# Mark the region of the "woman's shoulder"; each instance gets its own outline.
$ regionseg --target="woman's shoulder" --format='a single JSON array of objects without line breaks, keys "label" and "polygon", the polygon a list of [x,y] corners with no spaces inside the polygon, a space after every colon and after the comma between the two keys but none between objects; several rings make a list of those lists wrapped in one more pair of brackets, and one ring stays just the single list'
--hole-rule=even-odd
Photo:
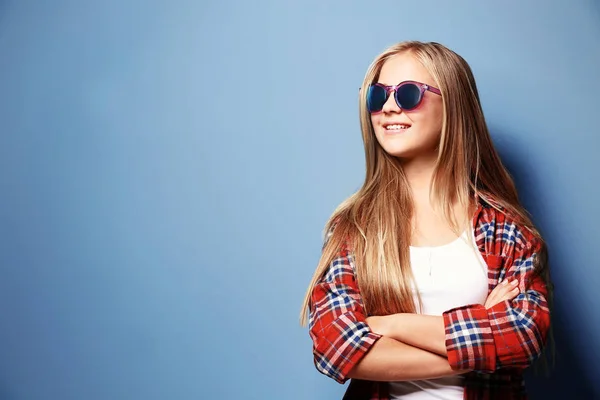
[{"label": "woman's shoulder", "polygon": [[501,242],[505,245],[512,247],[517,247],[530,246],[539,239],[528,224],[517,212],[510,210],[492,199],[481,199],[478,206],[478,210],[474,226],[476,236],[483,238],[487,241]]}]

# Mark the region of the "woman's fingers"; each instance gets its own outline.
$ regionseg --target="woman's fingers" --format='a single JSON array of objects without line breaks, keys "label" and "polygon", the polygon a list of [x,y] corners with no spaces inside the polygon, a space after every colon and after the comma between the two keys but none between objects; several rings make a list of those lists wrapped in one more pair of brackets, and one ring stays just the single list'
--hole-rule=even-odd
[{"label": "woman's fingers", "polygon": [[506,280],[498,284],[492,291],[488,297],[484,306],[488,309],[497,304],[506,300],[510,300],[514,298],[519,292],[518,284],[518,280],[514,280],[510,281]]}]

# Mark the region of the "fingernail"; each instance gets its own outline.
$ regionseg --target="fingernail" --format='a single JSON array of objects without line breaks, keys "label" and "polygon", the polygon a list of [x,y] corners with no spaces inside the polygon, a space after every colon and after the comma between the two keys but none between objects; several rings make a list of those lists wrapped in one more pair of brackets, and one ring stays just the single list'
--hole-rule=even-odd
[{"label": "fingernail", "polygon": [[514,280],[510,283],[513,285],[517,285],[518,284],[518,280]]},{"label": "fingernail", "polygon": [[507,281],[506,280],[502,280],[501,283],[502,285],[506,285],[507,283]]}]

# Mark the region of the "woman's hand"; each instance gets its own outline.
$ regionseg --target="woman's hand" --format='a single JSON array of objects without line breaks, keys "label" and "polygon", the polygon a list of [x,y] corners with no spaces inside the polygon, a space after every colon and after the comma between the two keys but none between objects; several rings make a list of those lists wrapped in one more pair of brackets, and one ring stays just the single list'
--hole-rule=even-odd
[{"label": "woman's hand", "polygon": [[511,300],[519,294],[518,280],[513,280],[509,282],[508,280],[504,280],[495,287],[490,294],[486,300],[485,305],[484,305],[486,309],[489,309],[495,305],[502,302],[506,300]]}]

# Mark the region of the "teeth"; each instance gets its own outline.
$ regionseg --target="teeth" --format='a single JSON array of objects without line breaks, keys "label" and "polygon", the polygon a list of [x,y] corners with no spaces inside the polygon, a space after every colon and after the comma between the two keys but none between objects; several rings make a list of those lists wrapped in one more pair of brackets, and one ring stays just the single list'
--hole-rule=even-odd
[{"label": "teeth", "polygon": [[409,127],[408,125],[404,125],[396,124],[394,125],[387,125],[386,128],[388,130],[393,130],[408,129]]}]

